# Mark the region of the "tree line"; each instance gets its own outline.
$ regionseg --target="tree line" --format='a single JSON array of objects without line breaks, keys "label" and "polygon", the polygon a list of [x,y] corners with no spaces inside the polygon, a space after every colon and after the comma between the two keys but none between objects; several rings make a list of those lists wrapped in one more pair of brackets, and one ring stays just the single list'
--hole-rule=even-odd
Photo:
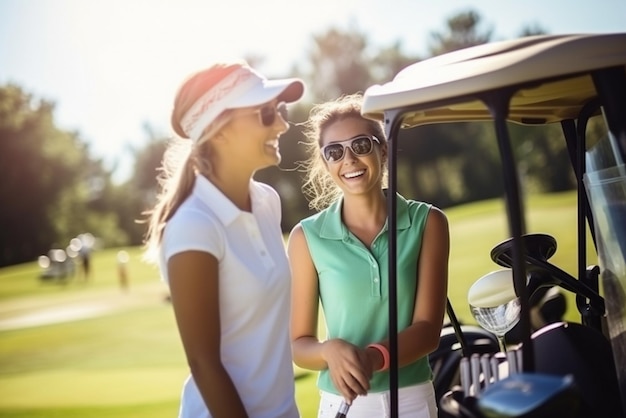
[{"label": "tree line", "polygon": [[[85,232],[95,235],[107,247],[142,244],[146,226],[136,221],[142,218],[142,212],[153,205],[157,189],[156,176],[168,138],[146,127],[147,143],[142,148],[133,149],[134,167],[130,179],[118,185],[101,159],[94,157],[79,132],[69,132],[58,128],[54,122],[54,102],[35,98],[20,86],[9,84],[0,87],[0,199],[0,266],[32,261],[52,248],[65,248],[73,237]],[[408,65],[426,58],[405,53],[401,41],[375,48],[365,32],[356,27],[346,29],[332,28],[313,36],[307,52],[308,59],[290,69],[288,76],[298,76],[306,81],[309,96],[290,109],[291,128],[281,139],[282,165],[258,172],[256,178],[275,186],[283,200],[283,228],[286,232],[302,218],[312,213],[301,190],[303,176],[298,163],[306,159],[300,122],[305,121],[312,104],[342,95],[364,91],[368,86],[391,80],[395,74]],[[431,202],[444,209],[455,205],[501,196],[503,192],[498,151],[492,123],[456,123],[430,125],[402,130],[398,140],[398,189],[408,197]],[[530,192],[552,192],[572,189],[575,184],[565,143],[560,139],[558,127],[532,127],[510,125],[515,154],[524,162],[519,167],[524,189]],[[492,28],[484,28],[481,16],[472,9],[449,18],[441,31],[430,33],[429,57],[451,51],[493,41]],[[544,33],[537,25],[522,28],[520,36]],[[248,55],[247,59],[253,66],[263,68],[262,57]]]}]

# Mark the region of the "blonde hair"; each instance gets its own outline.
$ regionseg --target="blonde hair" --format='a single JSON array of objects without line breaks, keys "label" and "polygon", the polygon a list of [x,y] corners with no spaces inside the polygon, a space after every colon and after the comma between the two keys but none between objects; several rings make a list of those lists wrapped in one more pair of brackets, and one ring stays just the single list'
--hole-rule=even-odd
[{"label": "blonde hair", "polygon": [[197,143],[193,144],[181,126],[181,119],[194,103],[207,91],[233,71],[248,64],[242,61],[230,63],[218,63],[206,69],[193,74],[185,80],[177,92],[171,116],[171,125],[177,136],[170,141],[164,155],[157,179],[159,188],[156,205],[150,210],[144,212],[148,226],[144,242],[146,251],[144,259],[156,263],[158,251],[162,238],[164,228],[167,222],[176,212],[182,203],[190,194],[194,186],[195,178],[198,173],[208,174],[211,170],[210,154],[210,142],[206,141],[216,134],[231,118],[231,111],[226,111],[219,115],[213,123],[208,126]]},{"label": "blonde hair", "polygon": [[300,164],[305,174],[302,190],[309,201],[309,208],[317,210],[323,210],[342,196],[342,190],[335,184],[327,170],[325,161],[322,157],[320,152],[322,144],[321,139],[326,129],[331,125],[339,121],[352,118],[359,119],[366,122],[369,133],[377,137],[382,143],[386,142],[383,126],[381,122],[365,118],[361,115],[361,107],[363,98],[361,92],[349,95],[344,95],[335,100],[315,105],[311,110],[307,121],[303,123],[304,133],[306,140],[305,144],[309,158]]}]

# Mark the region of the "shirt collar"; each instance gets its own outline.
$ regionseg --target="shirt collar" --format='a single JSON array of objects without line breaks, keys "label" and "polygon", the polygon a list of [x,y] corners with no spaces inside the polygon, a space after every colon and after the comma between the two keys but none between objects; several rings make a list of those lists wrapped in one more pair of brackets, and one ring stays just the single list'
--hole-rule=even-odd
[{"label": "shirt collar", "polygon": [[[347,236],[349,232],[341,218],[341,211],[343,203],[343,198],[341,198],[328,207],[326,215],[324,219],[320,234],[322,238],[340,240]],[[408,212],[408,203],[405,198],[398,194],[396,194],[396,211],[397,213],[396,222],[397,229],[401,230],[409,228],[411,223]],[[388,220],[387,220],[384,227],[384,231],[386,231],[388,227]]]},{"label": "shirt collar", "polygon": [[[212,210],[223,225],[228,225],[241,215],[248,212],[242,211],[211,182],[205,177],[201,175],[197,175],[192,193]],[[258,210],[265,204],[265,200],[262,196],[261,189],[255,181],[251,180],[249,187],[253,211],[254,212]]]}]

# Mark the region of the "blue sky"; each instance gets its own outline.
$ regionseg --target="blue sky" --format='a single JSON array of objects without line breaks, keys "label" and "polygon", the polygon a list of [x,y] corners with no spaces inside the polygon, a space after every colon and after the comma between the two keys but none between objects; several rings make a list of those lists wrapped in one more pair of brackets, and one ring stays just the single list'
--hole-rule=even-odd
[{"label": "blue sky", "polygon": [[525,26],[538,25],[549,33],[626,32],[626,0],[530,0],[518,1],[496,0],[316,0],[312,1],[278,0],[0,0],[0,84],[16,83],[29,93],[56,103],[55,118],[59,127],[79,131],[96,156],[104,158],[110,169],[117,164],[116,178],[121,181],[128,176],[132,159],[129,147],[141,147],[146,140],[145,123],[166,136],[170,132],[168,122],[173,94],[180,80],[190,72],[209,65],[213,60],[235,58],[250,54],[266,57],[261,71],[271,76],[286,76],[293,65],[301,62],[312,44],[312,37],[331,26],[348,28],[352,25],[367,33],[372,42],[381,46],[400,40],[405,51],[425,56],[432,31],[443,31],[446,20],[457,13],[471,9],[479,13],[483,20],[483,28],[492,28],[494,40],[515,38]]}]

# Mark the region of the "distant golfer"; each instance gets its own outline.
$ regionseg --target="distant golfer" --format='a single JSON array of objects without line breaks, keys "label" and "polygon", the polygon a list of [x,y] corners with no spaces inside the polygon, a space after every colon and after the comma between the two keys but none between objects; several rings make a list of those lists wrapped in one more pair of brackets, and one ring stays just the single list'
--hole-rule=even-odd
[{"label": "distant golfer", "polygon": [[91,254],[93,250],[94,243],[94,239],[93,235],[89,233],[85,233],[78,236],[80,243],[80,247],[78,251],[78,255],[81,261],[81,266],[84,280],[87,281],[91,278]]}]

